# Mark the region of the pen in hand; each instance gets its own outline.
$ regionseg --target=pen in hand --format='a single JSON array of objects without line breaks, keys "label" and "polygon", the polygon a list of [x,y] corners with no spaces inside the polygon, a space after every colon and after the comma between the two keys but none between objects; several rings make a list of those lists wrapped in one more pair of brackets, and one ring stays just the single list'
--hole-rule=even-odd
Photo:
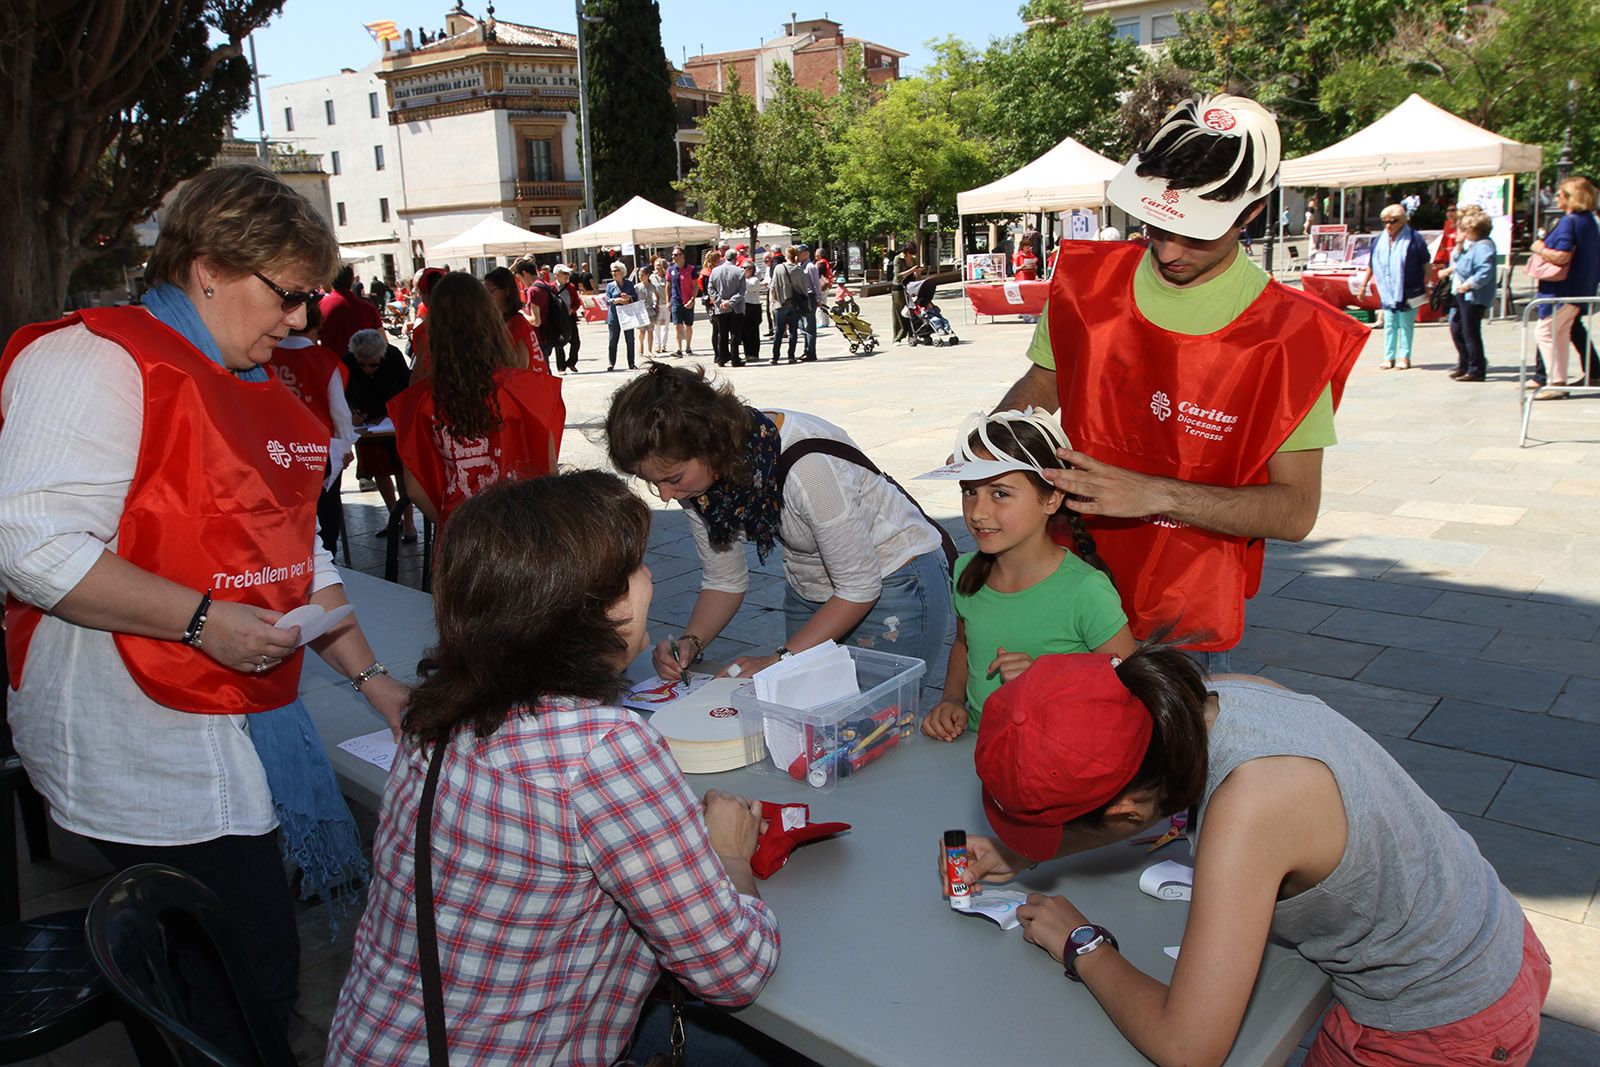
[{"label": "pen in hand", "polygon": [[690,674],[681,657],[678,644],[675,639],[669,639],[669,649],[675,661],[679,664],[681,673],[680,678],[685,683],[690,682]]}]

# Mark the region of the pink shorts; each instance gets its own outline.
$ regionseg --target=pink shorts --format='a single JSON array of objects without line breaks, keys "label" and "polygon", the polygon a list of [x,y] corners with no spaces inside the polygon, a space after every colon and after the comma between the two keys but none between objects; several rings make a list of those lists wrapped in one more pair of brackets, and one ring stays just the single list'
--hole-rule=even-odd
[{"label": "pink shorts", "polygon": [[1523,967],[1506,993],[1493,1005],[1463,1020],[1423,1030],[1391,1031],[1367,1027],[1355,1022],[1342,1005],[1335,1004],[1324,1017],[1321,1030],[1304,1063],[1305,1067],[1435,1067],[1442,1064],[1480,1064],[1489,1067],[1516,1067],[1530,1062],[1539,1034],[1540,1012],[1551,983],[1550,958],[1530,925],[1525,923]]}]

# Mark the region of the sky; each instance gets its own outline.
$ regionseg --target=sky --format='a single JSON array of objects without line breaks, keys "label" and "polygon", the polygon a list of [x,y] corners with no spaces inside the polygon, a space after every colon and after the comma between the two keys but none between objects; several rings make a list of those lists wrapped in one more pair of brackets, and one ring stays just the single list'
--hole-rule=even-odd
[{"label": "sky", "polygon": [[[910,54],[901,64],[902,74],[915,73],[931,59],[926,42],[952,35],[977,45],[1020,30],[1020,0],[1002,0],[997,4],[962,3],[955,0],[887,0],[873,4],[827,0],[808,8],[794,0],[726,5],[700,0],[661,0],[663,46],[670,61],[681,66],[684,55],[749,48],[779,34],[793,11],[801,19],[831,17],[840,21],[847,36],[864,38]],[[363,26],[367,22],[391,18],[402,28],[439,30],[454,0],[361,0],[329,4],[322,0],[286,0],[282,12],[254,36],[264,95],[274,86],[337,73],[342,68],[362,69],[382,53]],[[574,4],[559,0],[545,5],[511,0],[495,3],[497,19],[573,33],[576,23]],[[235,119],[238,135],[251,140],[259,134],[253,105]],[[484,0],[467,0],[465,10],[481,18],[485,12]],[[269,136],[283,133],[269,128]]]}]

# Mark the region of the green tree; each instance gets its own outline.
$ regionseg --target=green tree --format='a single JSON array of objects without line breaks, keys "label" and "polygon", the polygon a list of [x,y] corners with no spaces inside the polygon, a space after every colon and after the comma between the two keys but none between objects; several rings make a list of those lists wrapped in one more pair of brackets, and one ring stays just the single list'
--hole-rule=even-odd
[{"label": "green tree", "polygon": [[984,57],[983,72],[990,100],[1004,119],[991,125],[999,166],[1004,170],[1012,170],[1041,155],[1069,136],[1108,156],[1120,156],[1125,148],[1115,103],[1132,86],[1141,56],[1136,44],[1116,35],[1108,15],[1085,19],[1080,0],[1030,0],[1019,11],[1027,28],[1023,32],[992,42]]},{"label": "green tree", "polygon": [[1118,111],[1118,122],[1121,129],[1121,142],[1130,155],[1150,140],[1171,108],[1194,93],[1192,76],[1163,57],[1142,67]]},{"label": "green tree", "polygon": [[847,43],[843,68],[839,77],[839,91],[827,104],[827,130],[840,134],[868,111],[876,99],[876,92],[865,68],[863,47],[857,42]]},{"label": "green tree", "polygon": [[1250,97],[1278,113],[1286,157],[1325,147],[1362,125],[1357,115],[1344,108],[1329,110],[1322,105],[1322,82],[1346,64],[1355,63],[1384,49],[1406,18],[1425,18],[1446,32],[1465,6],[1457,0],[1213,0],[1204,7],[1179,17],[1181,35],[1169,44],[1169,55],[1178,66],[1193,73],[1197,87],[1207,91],[1231,91]]},{"label": "green tree", "polygon": [[1497,6],[1469,8],[1453,26],[1419,13],[1400,20],[1387,46],[1339,69],[1323,81],[1322,106],[1365,123],[1383,114],[1414,92],[1478,125],[1513,138],[1546,146],[1546,169],[1556,161],[1569,120],[1572,127],[1575,171],[1592,174],[1600,164],[1600,131],[1586,119],[1600,103],[1600,5],[1591,0],[1578,6],[1555,0],[1505,0]]},{"label": "green tree", "polygon": [[671,96],[669,69],[661,43],[659,7],[655,0],[589,0],[587,7],[585,71],[589,95],[590,139],[596,211],[602,216],[637,195],[669,208],[675,203],[677,112]]},{"label": "green tree", "polygon": [[175,185],[206,167],[216,156],[229,120],[248,101],[250,72],[240,53],[243,40],[281,8],[282,0],[130,0],[120,3],[9,0],[0,7],[0,110],[9,117],[0,148],[0,232],[5,234],[0,268],[0,338],[26,323],[59,315],[73,269],[115,247],[133,223],[147,217]]},{"label": "green tree", "polygon": [[752,248],[756,224],[771,210],[771,188],[758,144],[760,118],[752,98],[742,92],[737,72],[732,72],[726,96],[703,116],[697,124],[705,137],[696,154],[693,167],[678,187],[686,194],[697,217],[707,218],[727,229],[750,229]]},{"label": "green tree", "polygon": [[758,135],[758,149],[770,198],[763,204],[763,214],[775,221],[796,224],[809,231],[818,214],[827,166],[825,130],[826,105],[821,94],[798,86],[787,64],[774,64],[772,97],[761,114]]},{"label": "green tree", "polygon": [[835,157],[835,176],[828,193],[833,213],[830,222],[841,233],[916,232],[920,243],[922,217],[930,211],[953,217],[956,193],[982,182],[992,171],[991,151],[986,142],[964,137],[942,85],[924,78],[912,78],[891,83],[885,96],[846,132]]}]

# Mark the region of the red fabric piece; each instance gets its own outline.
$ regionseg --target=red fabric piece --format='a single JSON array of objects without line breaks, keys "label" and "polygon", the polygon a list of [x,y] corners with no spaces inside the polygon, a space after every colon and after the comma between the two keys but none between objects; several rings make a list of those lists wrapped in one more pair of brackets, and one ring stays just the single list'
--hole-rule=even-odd
[{"label": "red fabric piece", "polygon": [[319,304],[323,317],[323,323],[319,335],[321,343],[341,356],[347,351],[350,338],[361,329],[382,329],[382,320],[380,312],[372,303],[347,291],[343,292],[336,291],[324,295]]},{"label": "red fabric piece", "polygon": [[557,457],[566,414],[561,395],[561,379],[540,370],[503,369],[495,372],[496,398],[502,418],[501,426],[484,438],[457,441],[436,424],[432,380],[418,381],[389,402],[388,411],[396,426],[396,446],[404,464],[439,511],[441,525],[455,508],[481,490],[500,481],[539,477],[554,470],[553,452]]},{"label": "red fabric piece", "polygon": [[[1160,329],[1140,314],[1132,298],[1133,278],[1145,250],[1122,243],[1069,242],[1062,249],[1048,304],[1050,340],[1057,357],[1057,383],[1062,425],[1074,448],[1115,467],[1194,483],[1233,487],[1267,483],[1267,463],[1329,385],[1335,407],[1370,330],[1315,299],[1272,281],[1238,319],[1211,335],[1187,336]],[[1179,637],[1195,635],[1185,646],[1199,651],[1233,648],[1243,633],[1245,600],[1259,588],[1264,551],[1263,541],[1202,530],[1161,515],[1116,519],[1086,514],[1082,518],[1112,572],[1136,638],[1172,622]],[[1071,545],[1070,532],[1061,530],[1057,540]]]},{"label": "red fabric piece", "polygon": [[[143,428],[138,463],[118,529],[117,554],[137,566],[195,590],[213,589],[215,598],[285,612],[308,602],[314,569],[315,509],[328,459],[328,431],[279,381],[245,382],[212,361],[140,307],[88,309],[51,323],[33,324],[15,332],[0,359],[0,382],[26,346],[49,332],[80,323],[124,348],[138,365],[143,381]],[[298,692],[304,649],[299,650],[263,675],[233,671],[181,642],[117,633],[113,641],[137,685],[154,701],[184,712],[234,714],[271,710],[293,702]],[[20,685],[28,644],[41,616],[36,607],[7,599],[7,645],[13,689]]]},{"label": "red fabric piece", "polygon": [[1031,248],[1025,249],[1020,249],[1013,255],[1013,265],[1015,281],[1027,281],[1038,280],[1039,257]]},{"label": "red fabric piece", "polygon": [[994,317],[1016,315],[1038,315],[1043,313],[1051,283],[1043,281],[1017,281],[1017,285],[1023,300],[1022,304],[1012,304],[1006,299],[1004,283],[969,283],[966,287],[966,293],[975,314]]},{"label": "red fabric piece", "polygon": [[514,345],[526,352],[528,360],[528,368],[549,375],[549,369],[539,341],[531,324],[525,316],[518,311],[505,321]]},{"label": "red fabric piece", "polygon": [[299,398],[327,429],[332,434],[333,422],[329,399],[329,384],[334,373],[340,374],[342,386],[348,384],[348,370],[333,351],[317,343],[309,346],[293,348],[275,347],[267,367],[281,383]]},{"label": "red fabric piece", "polygon": [[[784,804],[762,801],[762,816],[768,823],[768,828],[762,835],[751,861],[752,870],[758,879],[766,879],[783,866],[794,849],[800,845],[850,829],[850,824],[841,822],[810,823],[809,804]],[[792,829],[784,829],[783,818],[785,812],[789,812],[792,821],[797,810],[803,823]]]}]

